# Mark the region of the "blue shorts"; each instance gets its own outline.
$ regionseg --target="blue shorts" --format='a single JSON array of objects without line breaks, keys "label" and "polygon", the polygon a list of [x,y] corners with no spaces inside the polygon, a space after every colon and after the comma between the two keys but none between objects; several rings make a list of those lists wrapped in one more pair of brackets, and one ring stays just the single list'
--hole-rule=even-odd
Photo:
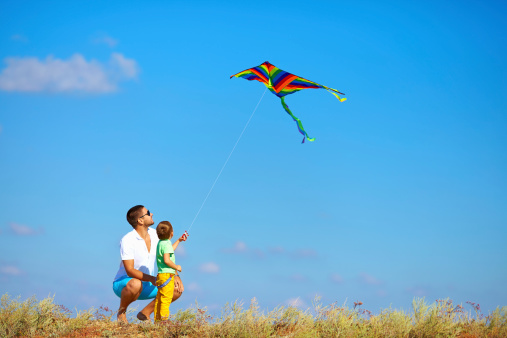
[{"label": "blue shorts", "polygon": [[[156,297],[158,288],[149,282],[142,281],[142,289],[141,293],[138,298],[138,300],[142,300],[153,299]],[[123,289],[132,278],[127,276],[125,276],[113,282],[113,289],[116,295],[121,298],[121,293]]]}]

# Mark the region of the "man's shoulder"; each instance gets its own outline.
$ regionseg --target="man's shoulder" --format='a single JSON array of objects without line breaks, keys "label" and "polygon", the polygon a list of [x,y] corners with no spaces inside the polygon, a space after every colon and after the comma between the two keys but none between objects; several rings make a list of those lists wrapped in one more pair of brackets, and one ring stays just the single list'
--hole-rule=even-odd
[{"label": "man's shoulder", "polygon": [[149,228],[148,229],[148,234],[150,235],[150,239],[151,238],[158,242],[159,241],[158,236],[156,230],[157,229]]},{"label": "man's shoulder", "polygon": [[122,237],[121,242],[130,241],[131,241],[137,238],[138,236],[138,235],[134,228],[133,230],[129,232]]}]

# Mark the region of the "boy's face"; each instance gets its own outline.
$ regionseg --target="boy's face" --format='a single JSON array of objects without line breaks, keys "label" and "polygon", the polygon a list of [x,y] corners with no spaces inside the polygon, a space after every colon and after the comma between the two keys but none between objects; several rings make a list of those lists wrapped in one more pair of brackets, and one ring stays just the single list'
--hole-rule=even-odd
[{"label": "boy's face", "polygon": [[170,235],[169,238],[170,239],[173,237],[174,233],[172,230]]}]

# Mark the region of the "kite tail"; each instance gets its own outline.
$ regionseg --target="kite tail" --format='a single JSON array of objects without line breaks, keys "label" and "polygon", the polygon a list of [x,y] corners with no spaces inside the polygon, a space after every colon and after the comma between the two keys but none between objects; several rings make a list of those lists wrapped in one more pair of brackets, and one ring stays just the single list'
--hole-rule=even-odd
[{"label": "kite tail", "polygon": [[302,143],[306,142],[305,141],[305,138],[309,140],[309,141],[313,141],[316,139],[314,138],[310,138],[304,129],[302,123],[298,118],[293,115],[289,108],[286,104],[284,100],[284,96],[282,96],[281,99],[282,104],[284,108],[287,112],[293,119],[297,124],[299,131],[304,137]]},{"label": "kite tail", "polygon": [[[339,92],[338,91],[334,90],[329,90],[333,88],[328,88],[330,89],[327,89],[330,93],[334,95],[340,102],[343,102],[348,99],[346,98],[342,98],[336,93],[337,92],[338,92],[338,93],[343,94]],[[337,91],[335,93],[334,91],[335,91]]]}]

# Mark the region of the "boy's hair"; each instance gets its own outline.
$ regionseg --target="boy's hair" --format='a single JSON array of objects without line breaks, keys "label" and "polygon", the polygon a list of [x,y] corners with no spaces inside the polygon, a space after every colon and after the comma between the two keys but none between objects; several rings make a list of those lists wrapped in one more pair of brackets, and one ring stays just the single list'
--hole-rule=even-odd
[{"label": "boy's hair", "polygon": [[156,230],[159,240],[163,240],[168,239],[171,237],[171,233],[173,232],[173,228],[170,222],[168,221],[163,221],[159,223],[156,229]]},{"label": "boy's hair", "polygon": [[128,210],[126,217],[129,224],[135,229],[138,223],[138,219],[142,216],[141,214],[144,207],[143,205],[136,205]]}]

